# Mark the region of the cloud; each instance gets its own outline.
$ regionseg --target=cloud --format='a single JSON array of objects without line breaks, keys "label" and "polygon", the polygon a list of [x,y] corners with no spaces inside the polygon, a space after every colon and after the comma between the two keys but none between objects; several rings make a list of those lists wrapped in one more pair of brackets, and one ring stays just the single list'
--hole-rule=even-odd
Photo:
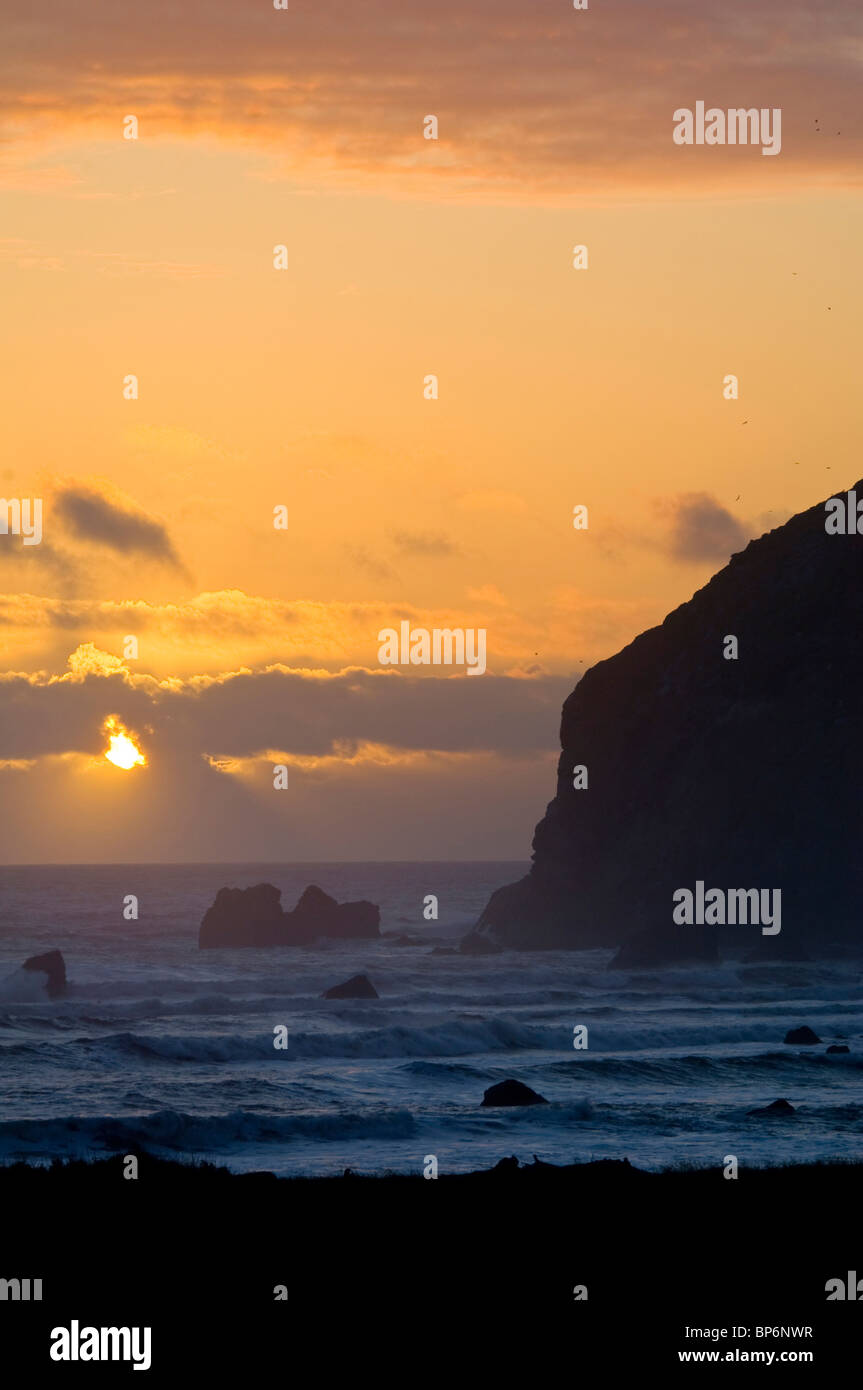
[{"label": "cloud", "polygon": [[115,674],[129,674],[123,659],[98,648],[92,642],[80,645],[68,658],[68,667],[73,676],[83,678],[90,674],[106,675]]},{"label": "cloud", "polygon": [[731,554],[744,548],[751,537],[742,524],[717,501],[706,493],[683,494],[672,505],[672,522],[669,540],[669,552],[675,560],[682,562],[727,561]]},{"label": "cloud", "polygon": [[123,554],[131,553],[172,567],[182,573],[183,567],[163,523],[150,517],[124,500],[110,496],[93,486],[71,484],[60,487],[54,496],[53,511],[78,540],[103,545]]},{"label": "cloud", "polygon": [[[205,671],[214,675],[224,670],[226,649],[234,666],[288,664],[294,668],[338,670],[350,665],[373,667],[377,664],[379,630],[406,620],[423,629],[487,627],[488,672],[496,674],[538,657],[551,669],[568,671],[609,654],[665,615],[660,601],[611,599],[600,601],[573,590],[563,604],[553,598],[543,610],[524,613],[504,602],[489,609],[495,595],[483,592],[465,605],[430,608],[392,600],[330,601],[269,599],[236,589],[202,593],[180,602],[44,597],[32,593],[0,594],[0,629],[6,664],[21,670],[37,666],[57,670],[63,667],[71,644],[94,642],[117,653],[127,635],[145,637],[149,670],[179,675]],[[420,680],[430,678],[430,669],[418,671]]]},{"label": "cloud", "polygon": [[[322,3],[281,10],[217,0],[177,6],[170,0],[118,8],[112,0],[91,0],[73,24],[57,25],[52,8],[8,0],[4,25],[6,65],[0,85],[0,114],[15,131],[77,139],[83,130],[119,141],[123,114],[138,115],[142,140],[203,136],[271,151],[287,178],[313,176],[340,185],[387,186],[407,195],[573,203],[592,193],[631,197],[635,191],[790,190],[806,185],[860,186],[861,139],[857,117],[861,59],[860,11],[856,0],[813,6],[810,0],[732,0],[726,5],[694,5],[691,0],[624,0],[578,12],[565,0],[435,0],[367,0],[361,5]],[[763,159],[758,148],[679,148],[671,140],[673,112],[700,99],[718,107],[780,107],[783,111],[783,148],[779,158]],[[422,120],[430,108],[440,119],[440,140],[422,139]],[[20,183],[29,174],[17,158],[9,174]]]},{"label": "cloud", "polygon": [[352,563],[358,568],[364,571],[372,577],[379,580],[389,580],[397,577],[393,569],[388,562],[378,555],[373,555],[365,546],[347,545],[345,551]]},{"label": "cloud", "polygon": [[62,547],[44,538],[39,545],[31,546],[0,544],[0,583],[5,582],[7,574],[16,585],[26,589],[30,595],[38,592],[40,588],[50,588],[52,592],[71,598],[80,593],[82,574],[77,560]]},{"label": "cloud", "polygon": [[0,677],[0,759],[15,760],[74,753],[97,755],[102,749],[101,725],[106,713],[116,713],[125,725],[150,732],[143,740],[153,758],[195,755],[214,759],[258,757],[272,750],[307,757],[349,756],[362,745],[416,752],[524,754],[554,747],[560,707],[572,684],[568,677],[546,676],[525,680],[487,674],[477,679],[437,675],[424,678],[391,671],[353,668],[334,674],[293,670],[285,666],[160,681],[149,675],[133,673],[109,653],[88,644],[70,657],[70,669],[61,676],[11,674]]},{"label": "cloud", "polygon": [[455,556],[461,553],[457,544],[442,534],[429,532],[404,530],[394,532],[394,542],[397,550],[403,554],[429,558]]},{"label": "cloud", "polygon": [[[160,759],[130,773],[74,756],[50,757],[36,763],[0,761],[0,812],[4,826],[0,857],[5,863],[69,862],[225,862],[374,860],[526,859],[532,831],[553,785],[557,755],[553,748],[541,754],[503,758],[493,754],[412,754],[396,758],[377,748],[362,749],[350,759],[289,759],[290,788],[275,792],[271,762],[231,764],[220,769],[195,753]],[[420,915],[425,892],[447,892],[433,863],[417,871],[416,904]],[[180,928],[194,942],[197,922],[211,899],[211,889]],[[345,896],[322,863],[313,876],[327,890]],[[405,904],[382,900],[385,921],[401,929],[396,918]],[[307,880],[295,887],[276,874],[290,904]],[[490,867],[489,887],[502,880]],[[261,872],[253,867],[248,883],[260,880]],[[352,897],[365,895],[358,880]]]}]

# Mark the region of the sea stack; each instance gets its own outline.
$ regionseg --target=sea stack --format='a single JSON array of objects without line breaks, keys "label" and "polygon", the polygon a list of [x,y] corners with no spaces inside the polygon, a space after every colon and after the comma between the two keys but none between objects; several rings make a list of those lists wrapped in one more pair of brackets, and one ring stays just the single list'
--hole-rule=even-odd
[{"label": "sea stack", "polygon": [[260,884],[244,889],[222,887],[201,922],[199,934],[199,948],[297,946],[307,944],[319,937],[353,940],[379,937],[380,912],[378,907],[366,901],[339,903],[314,884],[306,888],[292,912],[281,908],[281,890],[270,884]]}]

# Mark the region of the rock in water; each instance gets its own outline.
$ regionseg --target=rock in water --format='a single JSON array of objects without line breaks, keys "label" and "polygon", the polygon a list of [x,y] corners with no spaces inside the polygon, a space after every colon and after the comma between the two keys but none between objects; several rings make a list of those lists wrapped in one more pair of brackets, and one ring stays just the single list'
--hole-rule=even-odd
[{"label": "rock in water", "polygon": [[826,1054],[847,1054],[851,1051],[848,1046],[843,1044],[832,1044],[826,1048]]},{"label": "rock in water", "polygon": [[302,894],[293,912],[285,914],[291,920],[291,928],[307,939],[322,936],[340,939],[378,938],[379,934],[380,911],[378,907],[366,901],[339,903],[315,885],[310,885]]},{"label": "rock in water", "polygon": [[342,939],[374,938],[379,936],[380,909],[367,901],[340,903],[312,884],[303,893],[293,911],[284,911],[281,906],[281,890],[268,883],[244,889],[222,887],[202,920],[199,935],[199,947],[250,947],[304,945],[321,936]]},{"label": "rock in water", "polygon": [[[839,945],[862,945],[863,858],[859,853],[863,816],[863,741],[856,736],[863,663],[863,537],[827,534],[825,504],[820,503],[748,545],[687,602],[615,655],[589,668],[563,706],[557,791],[535,833],[532,871],[525,879],[494,892],[479,921],[479,931],[505,945],[528,949],[615,947],[643,932],[637,953],[644,964],[654,933],[665,962],[674,891],[704,879],[708,887],[782,889],[781,938],[815,955]],[[755,948],[761,925],[713,926],[720,947]],[[737,637],[738,659],[724,659],[725,637]],[[574,788],[574,768],[587,767],[589,787]],[[687,955],[689,926],[678,927],[681,957]],[[818,770],[801,784],[800,768]]]},{"label": "rock in water", "polygon": [[779,1117],[791,1115],[796,1113],[795,1108],[785,1099],[779,1099],[766,1106],[747,1111],[747,1115],[754,1116],[760,1116]]},{"label": "rock in water", "polygon": [[513,1079],[508,1079],[486,1089],[481,1105],[485,1107],[492,1106],[519,1106],[539,1104],[548,1104],[547,1100],[525,1084]]},{"label": "rock in water", "polygon": [[214,903],[207,911],[202,921],[199,936],[199,947],[269,946],[283,944],[286,933],[285,916],[280,904],[281,891],[272,885],[264,883],[244,889],[224,887],[219,890]]},{"label": "rock in water", "polygon": [[322,994],[323,998],[345,999],[380,998],[371,982],[365,974],[358,974],[339,985],[333,986]]},{"label": "rock in water", "polygon": [[789,1030],[786,1034],[784,1041],[787,1044],[810,1045],[818,1044],[821,1040],[812,1029],[805,1025],[796,1029]]},{"label": "rock in water", "polygon": [[46,953],[28,958],[21,968],[26,971],[43,971],[46,977],[45,988],[49,998],[57,998],[66,994],[66,974],[64,958],[59,950],[53,950]]}]

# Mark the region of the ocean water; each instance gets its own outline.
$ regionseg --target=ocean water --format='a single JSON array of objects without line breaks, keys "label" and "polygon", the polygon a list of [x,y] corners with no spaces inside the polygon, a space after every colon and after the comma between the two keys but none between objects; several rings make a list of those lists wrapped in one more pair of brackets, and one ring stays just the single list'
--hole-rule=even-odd
[{"label": "ocean water", "polygon": [[[524,864],[397,864],[13,867],[0,869],[0,1162],[126,1152],[134,1142],[169,1157],[206,1158],[239,1170],[266,1169],[285,1175],[422,1170],[426,1154],[436,1154],[441,1172],[491,1165],[504,1155],[560,1162],[622,1156],[645,1168],[692,1161],[717,1165],[732,1153],[744,1164],[863,1156],[863,1015],[859,966],[838,962],[621,972],[607,970],[611,951],[514,953],[477,957],[430,955],[432,946],[451,944],[473,923],[492,889],[523,874]],[[247,886],[264,880],[280,886],[286,907],[313,881],[341,900],[366,897],[380,904],[385,939],[378,943],[333,943],[300,949],[198,950],[199,921],[221,885]],[[8,980],[28,955],[57,947],[66,959],[69,989],[62,1001],[40,999],[32,981]],[[480,1108],[485,1088],[512,1076],[546,1096],[549,1105],[512,1109]],[[368,1001],[327,1001],[321,991],[360,971],[368,974],[382,997]],[[746,1111],[784,1096],[798,1109],[789,1119],[749,1118]],[[808,1048],[782,1044],[786,1031],[807,1022],[823,1042]],[[431,892],[439,897],[440,920],[424,922],[421,902]],[[123,920],[123,898],[133,892],[140,900],[139,921]],[[574,1026],[587,1025],[589,1048],[573,1049]],[[288,1050],[272,1046],[276,1026],[288,1028]],[[392,944],[400,932],[421,938],[419,947]],[[827,1044],[845,1041],[849,1054],[826,1056]]]}]

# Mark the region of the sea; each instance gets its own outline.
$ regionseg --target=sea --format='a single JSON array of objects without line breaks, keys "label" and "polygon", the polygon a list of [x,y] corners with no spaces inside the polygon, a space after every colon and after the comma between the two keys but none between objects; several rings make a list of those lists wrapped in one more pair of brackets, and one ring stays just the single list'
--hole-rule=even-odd
[{"label": "sea", "polygon": [[[527,864],[458,862],[0,867],[0,1163],[103,1156],[140,1147],[173,1159],[214,1161],[237,1171],[268,1170],[284,1176],[425,1171],[434,1155],[439,1173],[489,1167],[505,1156],[563,1164],[612,1156],[649,1169],[687,1164],[721,1166],[731,1154],[743,1165],[863,1157],[863,1012],[859,967],[840,961],[609,971],[610,951],[432,954],[434,946],[452,947],[476,919],[494,889],[523,875]],[[199,922],[220,886],[278,885],[286,908],[313,882],[341,901],[365,898],[381,905],[382,940],[272,949],[198,949]],[[18,973],[25,957],[57,948],[65,957],[69,991],[55,1002],[45,999],[40,975]],[[549,1104],[510,1108],[482,1107],[485,1089],[510,1077],[533,1087]],[[357,973],[369,975],[379,999],[326,1000],[323,991]],[[810,1047],[784,1044],[787,1030],[807,1023],[822,1041]],[[747,1113],[783,1097],[796,1113],[775,1119]],[[131,894],[138,899],[138,920],[125,920],[124,903]],[[427,896],[438,898],[438,920],[424,919]],[[287,1030],[287,1047],[275,1048],[277,1030]],[[832,1043],[848,1046],[848,1053],[827,1054]]]}]

